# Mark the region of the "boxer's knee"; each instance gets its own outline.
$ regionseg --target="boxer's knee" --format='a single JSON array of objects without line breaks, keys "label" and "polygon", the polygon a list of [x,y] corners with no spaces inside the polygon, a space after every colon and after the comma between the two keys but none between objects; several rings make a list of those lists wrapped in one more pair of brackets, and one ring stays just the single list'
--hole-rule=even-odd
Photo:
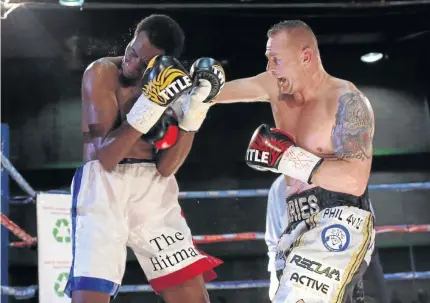
[{"label": "boxer's knee", "polygon": [[180,303],[184,302],[191,303],[208,303],[210,302],[208,293],[206,289],[202,274],[194,278],[177,285],[161,291],[161,295],[166,303]]},{"label": "boxer's knee", "polygon": [[72,292],[72,303],[109,303],[110,301],[110,294],[92,291],[77,290]]}]

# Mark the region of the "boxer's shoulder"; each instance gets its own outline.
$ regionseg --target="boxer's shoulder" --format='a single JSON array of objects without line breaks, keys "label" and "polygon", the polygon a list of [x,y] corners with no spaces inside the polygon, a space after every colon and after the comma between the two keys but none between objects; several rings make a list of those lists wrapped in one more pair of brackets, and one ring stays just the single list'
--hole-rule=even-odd
[{"label": "boxer's shoulder", "polygon": [[82,80],[84,90],[85,89],[93,89],[102,86],[106,88],[116,88],[119,82],[118,78],[119,72],[118,65],[110,58],[106,57],[94,61],[88,65],[84,72]]},{"label": "boxer's shoulder", "polygon": [[104,77],[117,76],[119,71],[118,66],[115,61],[108,57],[104,57],[96,60],[90,63],[85,70],[84,74],[84,78],[86,76],[95,77],[93,76]]},{"label": "boxer's shoulder", "polygon": [[346,106],[346,105],[358,107],[366,111],[370,114],[374,113],[373,112],[371,104],[369,100],[364,93],[359,90],[353,83],[346,81],[345,87],[338,90],[336,98],[339,106]]},{"label": "boxer's shoulder", "polygon": [[343,105],[346,103],[350,103],[353,101],[354,104],[359,103],[360,106],[372,111],[370,102],[364,94],[351,82],[346,80],[333,77],[329,83],[327,87],[327,91],[326,95],[333,105],[335,109],[338,109],[339,105]]}]

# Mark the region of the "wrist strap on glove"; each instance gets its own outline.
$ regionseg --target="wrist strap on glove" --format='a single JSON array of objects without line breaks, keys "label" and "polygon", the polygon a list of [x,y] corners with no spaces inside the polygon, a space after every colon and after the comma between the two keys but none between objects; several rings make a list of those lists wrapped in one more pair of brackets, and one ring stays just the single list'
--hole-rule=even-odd
[{"label": "wrist strap on glove", "polygon": [[301,148],[296,146],[292,146],[285,151],[281,159],[278,167],[278,171],[286,175],[301,181],[305,183],[311,184],[312,175],[321,164],[323,161],[323,159]]},{"label": "wrist strap on glove", "polygon": [[127,122],[134,128],[143,134],[146,134],[157,122],[163,114],[168,107],[161,106],[151,101],[143,94],[142,94],[135,103],[130,111],[126,116],[127,118]]},{"label": "wrist strap on glove", "polygon": [[194,132],[198,131],[205,119],[208,111],[211,106],[211,103],[205,103],[201,102],[202,98],[206,98],[209,94],[211,90],[211,85],[208,80],[200,79],[200,85],[194,88],[189,96],[189,103],[183,103],[188,105],[188,108],[184,109],[184,117],[179,124],[179,127],[184,130],[190,132]]}]

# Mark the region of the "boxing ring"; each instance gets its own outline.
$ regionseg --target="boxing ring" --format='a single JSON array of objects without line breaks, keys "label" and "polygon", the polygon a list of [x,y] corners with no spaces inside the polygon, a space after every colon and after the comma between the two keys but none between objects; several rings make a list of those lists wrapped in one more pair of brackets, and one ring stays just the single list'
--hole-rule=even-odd
[{"label": "boxing ring", "polygon": [[[28,299],[38,296],[41,303],[47,301],[41,299],[41,288],[45,297],[51,297],[50,302],[70,302],[62,292],[68,272],[66,264],[61,275],[45,276],[40,267],[40,260],[44,258],[44,246],[49,245],[47,239],[52,238],[61,243],[65,250],[59,254],[69,251],[71,258],[71,247],[70,234],[60,234],[56,227],[47,232],[42,223],[47,218],[38,205],[37,217],[38,225],[37,237],[29,234],[8,218],[8,208],[9,204],[22,205],[32,203],[48,205],[48,200],[52,201],[50,205],[54,205],[57,211],[62,208],[70,208],[71,202],[70,193],[65,191],[55,191],[37,192],[29,185],[8,159],[8,148],[9,144],[8,127],[2,124],[2,149],[1,153],[2,173],[2,210],[1,217],[2,231],[1,248],[2,268],[1,272],[2,278],[1,293],[2,299],[9,295],[20,300]],[[8,284],[7,276],[8,266],[4,266],[8,261],[8,249],[29,249],[37,244],[39,253],[39,285],[32,285],[25,287],[16,287]],[[245,189],[241,190],[199,191],[180,192],[180,200],[199,199],[204,201],[213,199],[226,198],[233,199],[247,197],[261,197],[261,203],[266,203],[269,189]],[[264,241],[264,231],[232,233],[209,235],[194,235],[195,244],[207,244],[223,242],[246,241]],[[220,281],[207,283],[207,288],[212,291],[219,290],[233,290],[255,288],[269,288],[269,280],[255,279],[257,280],[229,281]],[[369,185],[369,191],[403,191],[430,190],[430,182]],[[377,234],[394,233],[423,233],[430,232],[430,224],[412,225],[396,225],[376,226]],[[403,280],[430,279],[430,271],[424,272],[415,271],[414,259],[410,251],[411,265],[412,272],[402,272],[385,274],[385,280]],[[123,293],[154,292],[149,285],[122,285],[118,292]],[[27,195],[16,197],[9,197],[9,177],[14,180]],[[58,228],[70,225],[64,218],[65,213],[60,212],[61,216],[56,219],[56,224]],[[21,241],[9,241],[8,231]],[[44,292],[52,292],[48,295]],[[39,242],[43,238],[43,243]]]}]

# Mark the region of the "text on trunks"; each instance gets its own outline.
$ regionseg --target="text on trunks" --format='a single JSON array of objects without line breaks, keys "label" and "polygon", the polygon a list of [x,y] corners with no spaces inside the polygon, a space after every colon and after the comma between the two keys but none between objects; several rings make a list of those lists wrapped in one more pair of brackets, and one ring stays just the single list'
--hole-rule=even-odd
[{"label": "text on trunks", "polygon": [[153,266],[153,271],[157,271],[172,267],[184,261],[189,258],[198,256],[198,254],[192,246],[175,251],[170,254],[164,253],[160,253],[165,249],[178,242],[181,242],[185,239],[181,232],[177,232],[172,236],[162,234],[161,236],[153,238],[149,242],[155,246],[160,254],[158,256],[154,256],[150,258],[151,262]]},{"label": "text on trunks", "polygon": [[312,215],[319,212],[320,208],[318,204],[318,201],[315,195],[308,195],[310,196],[300,197],[291,200],[287,200],[287,206],[289,221],[291,223],[307,219]]}]

